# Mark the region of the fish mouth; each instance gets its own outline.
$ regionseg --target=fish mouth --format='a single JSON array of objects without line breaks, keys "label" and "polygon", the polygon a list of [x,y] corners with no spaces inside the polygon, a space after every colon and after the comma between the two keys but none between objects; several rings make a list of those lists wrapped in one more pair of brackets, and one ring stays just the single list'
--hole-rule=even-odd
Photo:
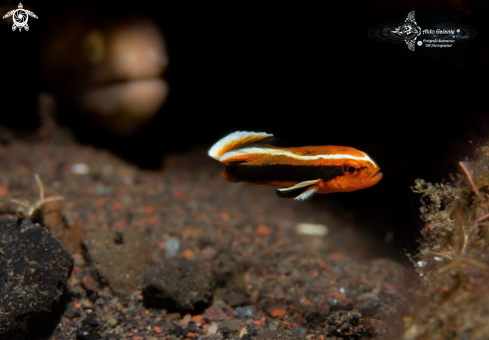
[{"label": "fish mouth", "polygon": [[155,77],[156,78],[137,79],[127,80],[123,82],[116,82],[86,90],[77,96],[77,104],[79,108],[90,116],[104,125],[114,127],[114,132],[121,135],[130,135],[141,126],[151,117],[157,113],[165,101],[168,95],[168,84],[164,79]]},{"label": "fish mouth", "polygon": [[80,90],[78,98],[80,100],[89,99],[91,97],[102,97],[106,100],[114,101],[123,99],[126,95],[133,96],[138,98],[142,96],[142,93],[150,92],[149,96],[151,97],[161,93],[163,89],[167,91],[168,85],[164,79],[159,77],[147,77],[145,78],[139,78],[119,80],[115,80],[108,83],[90,87]]},{"label": "fish mouth", "polygon": [[369,178],[375,182],[376,183],[382,179],[383,175],[380,171],[380,168],[378,168],[378,169],[370,174]]}]

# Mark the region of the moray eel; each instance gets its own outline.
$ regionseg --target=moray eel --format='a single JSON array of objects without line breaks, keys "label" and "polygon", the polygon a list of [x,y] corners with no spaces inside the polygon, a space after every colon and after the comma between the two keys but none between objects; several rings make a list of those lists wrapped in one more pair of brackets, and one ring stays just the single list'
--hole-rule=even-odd
[{"label": "moray eel", "polygon": [[160,110],[168,95],[169,88],[166,81],[160,77],[168,67],[169,59],[163,36],[158,27],[150,19],[143,16],[90,10],[75,9],[68,13],[59,13],[55,15],[51,27],[47,29],[42,40],[40,55],[40,67],[42,75],[56,97],[85,114],[94,122],[115,134],[123,136],[131,135],[148,122]]},{"label": "moray eel", "polygon": [[251,132],[237,131],[226,136],[213,145],[208,151],[208,155],[226,165],[223,175],[227,180],[234,182],[244,181],[254,185],[267,185],[283,187],[277,190],[277,196],[285,198],[293,198],[297,200],[305,200],[317,193],[322,194],[338,192],[349,192],[370,187],[379,182],[382,177],[379,166],[365,153],[350,147],[336,146],[313,146],[286,148],[279,148],[268,144],[273,135],[262,132]]}]

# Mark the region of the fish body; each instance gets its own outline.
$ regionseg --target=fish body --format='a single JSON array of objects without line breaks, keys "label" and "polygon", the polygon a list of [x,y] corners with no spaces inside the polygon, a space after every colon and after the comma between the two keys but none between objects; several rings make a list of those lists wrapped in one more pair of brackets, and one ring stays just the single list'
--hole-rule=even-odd
[{"label": "fish body", "polygon": [[237,182],[241,181],[256,185],[268,185],[280,187],[277,191],[278,197],[291,198],[299,200],[304,200],[316,193],[324,194],[338,192],[348,192],[366,188],[376,184],[382,177],[379,166],[365,153],[350,147],[336,146],[312,146],[285,148],[274,147],[268,143],[274,135],[263,133],[237,131],[223,138],[210,148],[208,154],[217,160],[226,165],[223,175],[229,181]]}]

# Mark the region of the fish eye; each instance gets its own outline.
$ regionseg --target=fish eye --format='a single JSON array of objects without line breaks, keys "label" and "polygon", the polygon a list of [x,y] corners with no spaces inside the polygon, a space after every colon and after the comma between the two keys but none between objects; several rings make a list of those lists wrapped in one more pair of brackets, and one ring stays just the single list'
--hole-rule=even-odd
[{"label": "fish eye", "polygon": [[92,31],[85,37],[83,46],[85,54],[88,59],[92,64],[96,64],[100,63],[103,59],[105,55],[104,40],[101,32],[97,31]]},{"label": "fish eye", "polygon": [[346,176],[350,177],[354,177],[358,175],[360,166],[358,162],[351,160],[346,160],[343,166],[343,171]]}]

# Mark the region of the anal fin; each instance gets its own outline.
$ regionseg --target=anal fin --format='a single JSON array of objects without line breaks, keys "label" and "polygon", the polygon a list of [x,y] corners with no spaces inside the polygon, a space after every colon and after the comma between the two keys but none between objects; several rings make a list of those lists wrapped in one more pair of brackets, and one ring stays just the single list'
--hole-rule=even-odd
[{"label": "anal fin", "polygon": [[305,200],[311,197],[319,190],[319,186],[311,186],[313,187],[309,187],[308,189],[298,196],[293,199],[297,200]]},{"label": "anal fin", "polygon": [[305,200],[309,198],[316,193],[319,189],[319,185],[320,179],[314,180],[301,182],[291,187],[281,189],[277,189],[276,193],[279,197],[286,198],[293,198],[297,200]]}]

